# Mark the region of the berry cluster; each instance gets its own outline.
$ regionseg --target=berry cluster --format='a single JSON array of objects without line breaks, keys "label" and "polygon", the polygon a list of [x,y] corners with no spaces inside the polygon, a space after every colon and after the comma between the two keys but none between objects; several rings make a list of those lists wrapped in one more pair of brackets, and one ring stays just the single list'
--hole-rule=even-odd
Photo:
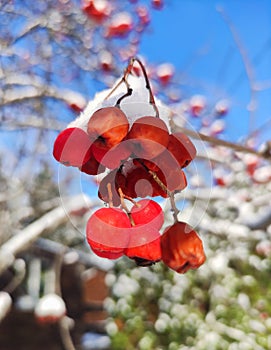
[{"label": "berry cluster", "polygon": [[[185,174],[183,170],[196,157],[196,150],[190,139],[184,134],[179,132],[171,133],[166,123],[159,116],[158,110],[155,105],[156,116],[141,116],[131,123],[120,107],[121,97],[115,106],[99,108],[89,118],[86,130],[74,127],[66,129],[59,134],[55,142],[53,154],[56,160],[68,166],[73,166],[90,175],[105,174],[99,185],[98,197],[109,205],[97,210],[88,220],[86,232],[89,245],[98,256],[112,259],[116,259],[123,255],[135,260],[138,266],[147,266],[161,260],[170,267],[179,272],[185,272],[190,268],[198,268],[205,260],[201,239],[187,224],[178,221],[174,198],[174,194],[184,189],[187,183]],[[166,229],[162,236],[159,231],[164,223],[164,217],[162,209],[159,204],[151,198],[157,196],[170,199],[175,210],[174,225]],[[128,210],[127,203],[133,206]],[[128,90],[125,97],[132,91]]]},{"label": "berry cluster", "polygon": [[[146,5],[136,4],[137,1],[133,0],[130,0],[130,3],[134,5],[132,13],[130,13],[125,10],[120,12],[116,11],[116,7],[108,0],[82,0],[81,7],[83,11],[87,16],[91,20],[99,24],[103,24],[105,38],[111,39],[114,38],[123,38],[129,35],[132,31],[140,33],[151,21],[150,15],[150,11]],[[152,0],[150,3],[151,7],[156,10],[161,10],[164,4],[162,0]]]}]

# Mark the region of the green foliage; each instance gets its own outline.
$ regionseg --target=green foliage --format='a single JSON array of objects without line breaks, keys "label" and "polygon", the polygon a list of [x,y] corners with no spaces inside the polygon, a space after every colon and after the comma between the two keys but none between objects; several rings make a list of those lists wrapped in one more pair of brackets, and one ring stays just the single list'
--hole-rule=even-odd
[{"label": "green foliage", "polygon": [[131,350],[183,350],[194,349],[198,350],[255,349],[269,349],[271,340],[270,336],[271,324],[271,302],[270,259],[259,256],[250,251],[254,247],[247,247],[247,254],[236,255],[231,257],[226,250],[222,252],[217,245],[218,251],[210,252],[206,263],[199,270],[191,271],[184,275],[180,275],[169,270],[159,263],[149,268],[139,268],[131,265],[129,261],[122,259],[118,261],[113,272],[109,273],[107,280],[111,290],[111,297],[106,304],[108,312],[111,316],[107,329],[112,341],[112,350],[126,349]]}]

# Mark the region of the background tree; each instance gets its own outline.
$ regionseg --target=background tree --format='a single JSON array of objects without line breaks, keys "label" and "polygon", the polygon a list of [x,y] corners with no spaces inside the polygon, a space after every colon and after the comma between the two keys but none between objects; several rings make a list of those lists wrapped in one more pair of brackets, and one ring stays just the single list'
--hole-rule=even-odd
[{"label": "background tree", "polygon": [[[130,58],[140,54],[140,41],[151,26],[152,12],[170,6],[170,1],[125,1],[40,1],[2,1],[0,11],[0,85],[0,131],[1,135],[0,200],[1,243],[0,252],[0,345],[6,349],[19,348],[24,349],[48,347],[47,339],[52,349],[90,349],[100,343],[102,348],[121,349],[218,349],[269,349],[271,344],[270,287],[270,178],[270,146],[267,141],[260,147],[261,137],[256,141],[259,129],[249,134],[241,145],[224,140],[223,132],[227,126],[227,116],[231,112],[230,101],[223,99],[208,104],[210,96],[194,93],[181,79],[175,68],[167,62],[157,65],[143,58],[155,95],[172,111],[172,129],[186,132],[195,142],[198,152],[197,161],[186,171],[190,186],[176,197],[180,217],[196,227],[203,239],[208,261],[198,270],[179,275],[160,264],[145,268],[136,267],[124,257],[114,263],[97,258],[85,243],[85,225],[92,209],[104,205],[97,198],[97,191],[89,177],[79,178],[88,189],[84,195],[78,191],[78,173],[70,169],[58,168],[52,156],[53,143],[57,134],[85,108],[90,97],[97,91],[113,86],[118,81]],[[37,305],[43,296],[49,293],[63,296],[68,315],[52,324],[41,327],[34,316]],[[252,114],[256,112],[256,92],[259,87],[255,82],[249,62],[234,28],[229,20],[225,18],[242,57],[250,85]],[[95,311],[104,312],[101,303],[93,303],[92,288],[105,298],[106,317],[94,319]],[[168,221],[172,219],[169,202],[165,200],[162,204]],[[103,335],[107,333],[111,339],[100,337],[87,341],[94,331]],[[135,64],[132,75],[141,75],[139,67]],[[24,333],[17,332],[24,324]]]}]

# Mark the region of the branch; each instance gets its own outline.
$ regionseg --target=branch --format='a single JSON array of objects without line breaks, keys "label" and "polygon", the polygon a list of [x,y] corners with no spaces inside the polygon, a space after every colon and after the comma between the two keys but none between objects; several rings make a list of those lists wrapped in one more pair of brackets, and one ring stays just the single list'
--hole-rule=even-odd
[{"label": "branch", "polygon": [[0,291],[0,323],[7,315],[11,309],[12,305],[12,299],[10,295],[6,292],[2,291]]},{"label": "branch", "polygon": [[66,316],[60,320],[58,324],[59,328],[60,335],[62,342],[63,347],[64,345],[65,350],[76,350],[74,345],[73,340],[71,336],[70,330],[71,324],[71,319],[70,319]]},{"label": "branch", "polygon": [[267,159],[271,161],[271,160],[270,156],[266,155],[265,154],[261,152],[242,145],[227,141],[219,139],[207,135],[201,134],[203,133],[193,131],[189,129],[182,127],[177,127],[176,129],[195,139],[197,139],[208,142],[215,145],[220,146],[226,147],[233,150],[237,152],[248,153],[256,155],[259,157]]},{"label": "branch", "polygon": [[49,230],[51,232],[61,225],[65,223],[69,220],[69,214],[76,211],[83,209],[89,209],[91,205],[89,199],[85,196],[80,195],[71,198],[65,202],[65,207],[59,207],[54,209],[47,213],[37,220],[28,226],[19,233],[14,236],[4,243],[0,249],[0,274],[6,269],[14,263],[16,255],[26,249],[40,236]]},{"label": "branch", "polygon": [[43,28],[46,24],[46,22],[44,18],[38,18],[40,19],[36,19],[32,22],[27,24],[20,34],[15,38],[11,44],[12,45],[16,44],[19,40],[23,38],[37,29],[39,29]]},{"label": "branch", "polygon": [[254,125],[255,113],[257,104],[256,93],[258,89],[256,83],[255,78],[255,74],[253,68],[246,51],[236,30],[233,23],[231,21],[222,7],[220,7],[217,9],[228,26],[230,30],[234,40],[242,58],[244,64],[247,77],[249,82],[250,92],[250,100],[247,108],[250,113],[250,128],[253,129]]},{"label": "branch", "polygon": [[[70,264],[72,260],[72,262],[78,262],[82,264],[87,267],[96,267],[100,270],[107,271],[111,268],[113,264],[111,260],[100,258],[90,252],[89,253],[78,249],[68,247],[65,253],[63,260],[63,264]],[[34,243],[32,248],[35,254],[39,256],[49,256],[51,257],[56,255],[66,247],[62,244],[49,239],[42,238],[38,238]]]},{"label": "branch", "polygon": [[21,130],[21,131],[32,128],[35,129],[51,130],[55,131],[59,131],[65,128],[66,124],[58,122],[52,119],[50,119],[44,120],[38,117],[32,116],[27,120],[22,122],[13,120],[9,120],[6,122],[2,122],[0,128],[0,130],[7,131],[9,132]]},{"label": "branch", "polygon": [[11,131],[9,132],[21,130],[22,131],[29,128],[38,129],[48,130],[59,131],[65,128],[65,124],[59,122],[52,119],[49,119],[45,120],[35,116],[30,116],[26,121],[22,121],[22,122],[14,120],[3,121],[0,126],[0,130],[9,131]]},{"label": "branch", "polygon": [[2,97],[1,105],[8,105],[31,99],[38,99],[43,97],[56,99],[64,102],[69,105],[73,103],[77,104],[83,108],[87,103],[84,97],[81,93],[74,91],[70,89],[64,89],[51,85],[41,79],[37,76],[32,76],[31,79],[26,74],[13,75],[15,74],[6,76],[4,83],[4,87],[8,87]]}]

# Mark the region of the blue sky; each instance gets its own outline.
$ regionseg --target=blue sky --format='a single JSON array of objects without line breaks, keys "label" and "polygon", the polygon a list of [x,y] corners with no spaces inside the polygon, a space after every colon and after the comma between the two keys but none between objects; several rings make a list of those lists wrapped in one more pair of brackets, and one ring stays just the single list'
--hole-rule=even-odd
[{"label": "blue sky", "polygon": [[[271,0],[229,0],[225,1],[205,0],[164,0],[168,4],[161,10],[151,10],[152,22],[143,37],[140,46],[140,54],[146,58],[148,62],[159,64],[165,62],[170,62],[174,64],[177,70],[177,78],[181,82],[184,93],[204,94],[211,104],[220,98],[228,98],[232,105],[227,120],[227,129],[223,137],[228,140],[241,142],[243,137],[250,131],[271,119],[271,4]],[[235,42],[229,26],[218,11],[218,6],[222,7],[234,26],[253,68],[256,82],[265,83],[270,87],[257,93],[257,111],[255,119],[251,126],[247,105],[250,99],[250,87],[241,53]],[[271,122],[258,137],[258,145],[271,137]],[[93,95],[102,87],[95,81],[90,85],[88,80],[89,89]],[[9,132],[6,136],[2,134],[1,144],[8,143],[11,134]],[[151,0],[140,0],[144,3],[149,4]],[[72,112],[69,117],[73,118]],[[17,138],[21,142],[21,138]]]},{"label": "blue sky", "polygon": [[[218,10],[219,5],[233,25],[249,60],[253,68],[255,81],[271,85],[271,2],[267,0],[230,0],[224,1],[204,0],[169,0],[167,6],[161,11],[153,11],[151,27],[144,36],[141,45],[141,54],[151,62],[159,63],[166,62],[172,62],[182,76],[189,80],[190,86],[185,87],[191,91],[204,94],[212,102],[225,97],[230,99],[232,106],[230,113],[227,119],[228,125],[225,136],[235,141],[239,140],[250,131],[258,127],[271,118],[271,89],[266,89],[257,93],[257,110],[254,121],[250,122],[249,114],[246,109],[250,99],[250,87],[245,68],[244,61],[227,22]],[[267,129],[260,135],[261,141],[271,137]]]}]

